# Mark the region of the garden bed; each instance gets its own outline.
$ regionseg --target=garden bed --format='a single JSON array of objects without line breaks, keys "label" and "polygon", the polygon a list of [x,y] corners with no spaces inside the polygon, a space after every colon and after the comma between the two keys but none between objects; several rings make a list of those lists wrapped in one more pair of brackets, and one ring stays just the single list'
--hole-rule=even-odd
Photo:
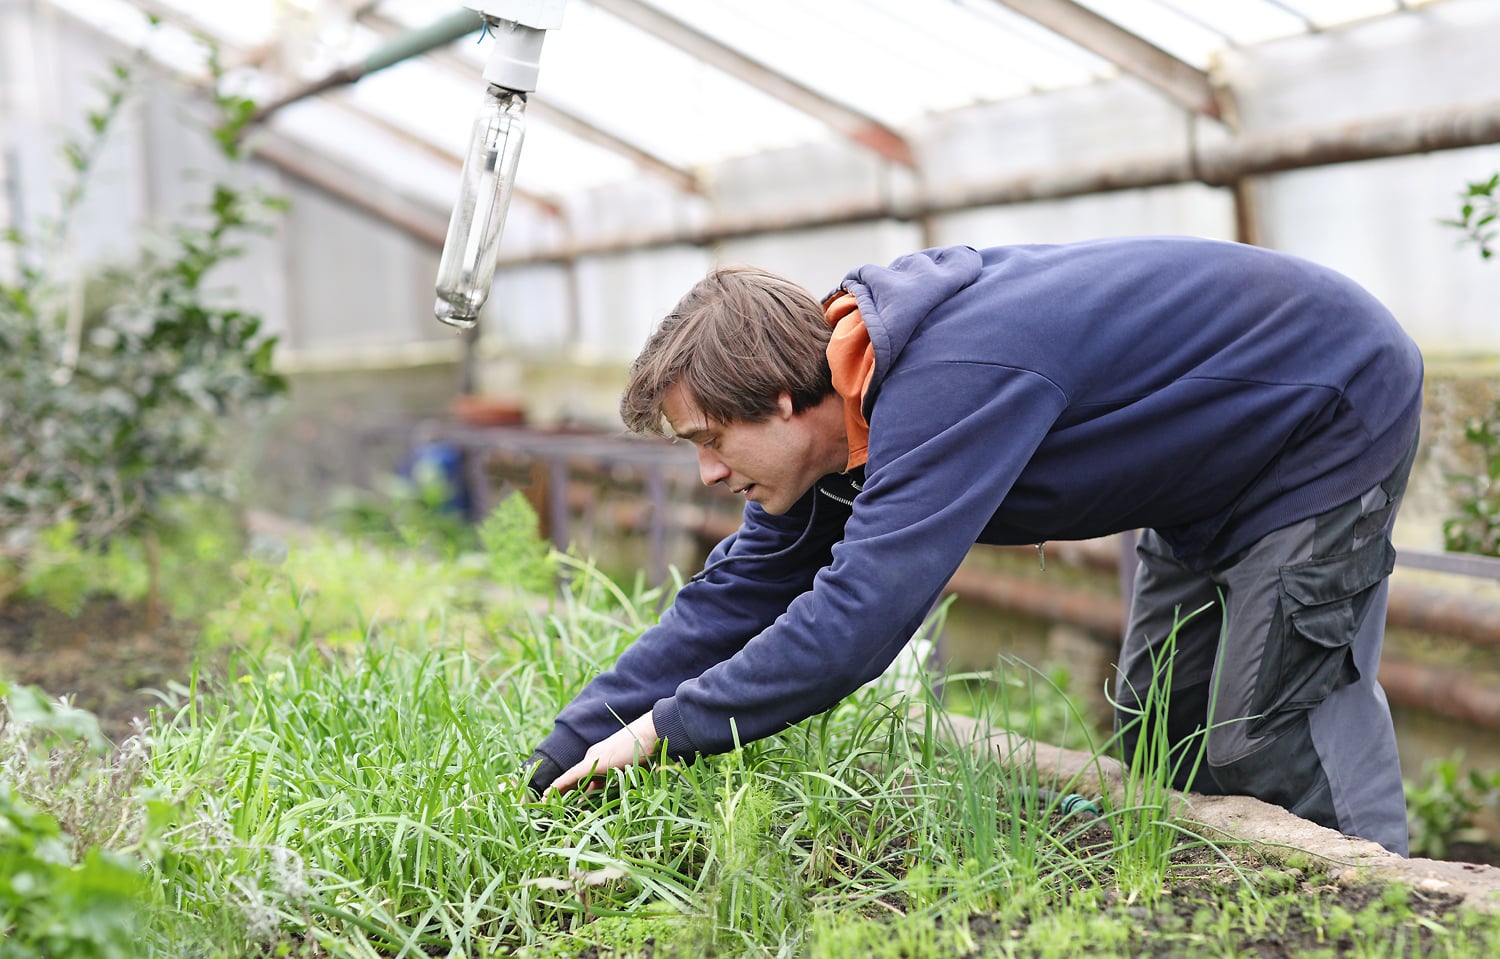
[{"label": "garden bed", "polygon": [[[145,746],[58,787],[57,768],[84,768],[53,738],[44,749],[9,754],[22,798],[152,877],[130,928],[152,955],[423,956],[685,956],[931,959],[992,956],[1484,956],[1500,953],[1492,868],[1399,859],[1248,799],[1177,796],[1126,776],[1106,758],[1039,745],[1056,733],[1031,706],[1056,691],[1020,666],[1000,672],[985,726],[879,685],[782,735],[697,764],[664,763],[620,774],[602,794],[536,797],[510,780],[563,701],[652,620],[660,596],[626,593],[581,563],[570,568],[573,585],[536,612],[500,611],[476,591],[472,559],[406,563],[373,549],[310,544],[311,558],[246,574],[215,639],[258,648],[194,677],[198,629],[184,620],[148,626],[136,606],[95,598],[74,619],[14,597],[0,612],[0,653],[6,678],[77,696],[118,743],[153,705],[161,707]],[[1061,814],[1046,787],[1083,792],[1102,803],[1102,819]],[[406,617],[358,612],[391,601],[398,583]],[[89,849],[74,846],[75,869],[86,871]],[[8,742],[26,739],[12,719]],[[988,736],[998,721],[1016,731]]]}]

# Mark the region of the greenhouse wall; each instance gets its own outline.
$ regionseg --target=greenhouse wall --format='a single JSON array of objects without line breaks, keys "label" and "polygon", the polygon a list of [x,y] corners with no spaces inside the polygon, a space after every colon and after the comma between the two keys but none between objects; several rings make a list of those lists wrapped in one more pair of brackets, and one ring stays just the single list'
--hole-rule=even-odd
[{"label": "greenhouse wall", "polygon": [[[651,328],[690,284],[716,263],[753,263],[783,272],[821,296],[852,267],[928,245],[1049,242],[1134,233],[1184,233],[1235,239],[1237,218],[1231,190],[1191,183],[921,215],[922,200],[970,184],[1225,143],[1230,136],[1217,121],[1190,117],[1139,80],[1124,78],[931,115],[904,133],[915,149],[916,170],[901,168],[847,141],[833,141],[743,157],[699,171],[703,192],[687,194],[649,176],[560,198],[555,209],[521,197],[512,204],[495,289],[476,340],[480,361],[472,386],[521,402],[536,424],[581,423],[616,429],[615,398],[625,367]],[[345,184],[340,197],[269,161],[232,169],[204,136],[205,106],[181,76],[158,75],[121,118],[92,178],[93,193],[78,222],[73,248],[86,263],[121,259],[150,230],[198,202],[209,178],[226,176],[288,198],[290,213],[214,280],[282,336],[281,363],[305,381],[342,371],[328,389],[382,390],[381,370],[432,369],[434,381],[461,388],[464,341],[430,317],[437,242],[376,215],[383,205],[419,209],[430,223],[446,223],[448,184],[429,182],[419,196],[399,178],[421,163],[410,142],[349,143],[345,155],[315,158]],[[1463,185],[1500,169],[1498,146],[1255,176],[1246,192],[1261,243],[1327,263],[1367,285],[1395,310],[1437,369],[1450,360],[1500,355],[1500,267],[1482,261],[1441,219],[1455,215]],[[1449,0],[1408,12],[1233,51],[1212,73],[1232,90],[1235,121],[1245,137],[1500,99],[1500,72],[1492,69],[1500,6],[1488,0]],[[6,225],[32,229],[56,212],[60,135],[80,129],[111,63],[130,57],[129,46],[48,5],[0,2],[6,44],[0,62],[0,144]],[[383,418],[396,410],[353,392],[338,394],[359,419]],[[399,407],[403,416],[441,415],[446,404],[440,389]],[[734,227],[780,219],[793,226],[758,231]],[[307,121],[291,109],[278,137]],[[315,405],[288,415],[318,417]]]}]

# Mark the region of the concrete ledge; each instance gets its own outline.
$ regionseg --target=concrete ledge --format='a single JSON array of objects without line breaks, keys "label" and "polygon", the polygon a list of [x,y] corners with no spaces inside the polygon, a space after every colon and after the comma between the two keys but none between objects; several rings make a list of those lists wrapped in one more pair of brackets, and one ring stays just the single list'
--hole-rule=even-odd
[{"label": "concrete ledge", "polygon": [[[1351,837],[1296,816],[1282,808],[1247,796],[1213,796],[1176,792],[1173,796],[1177,816],[1200,826],[1209,837],[1241,841],[1270,862],[1279,863],[1298,853],[1320,860],[1333,880],[1343,883],[1393,882],[1430,892],[1439,892],[1460,898],[1467,907],[1500,914],[1500,867],[1400,857],[1371,841]],[[945,714],[933,724],[942,734],[977,751],[994,754],[1004,766],[1026,765],[1036,769],[1043,782],[1067,791],[1106,794],[1118,802],[1123,799],[1124,771],[1119,761],[1034,741],[1007,731],[996,732],[968,717]]]}]

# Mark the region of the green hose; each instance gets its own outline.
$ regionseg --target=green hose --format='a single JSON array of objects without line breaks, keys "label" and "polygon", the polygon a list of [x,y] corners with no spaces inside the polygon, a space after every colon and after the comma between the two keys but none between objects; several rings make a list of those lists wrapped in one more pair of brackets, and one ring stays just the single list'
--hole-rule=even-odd
[{"label": "green hose", "polygon": [[1040,787],[1033,787],[1031,791],[1039,803],[1058,810],[1061,816],[1065,818],[1075,814],[1088,819],[1095,819],[1102,816],[1103,811],[1099,804],[1082,795],[1071,793],[1066,794]]}]

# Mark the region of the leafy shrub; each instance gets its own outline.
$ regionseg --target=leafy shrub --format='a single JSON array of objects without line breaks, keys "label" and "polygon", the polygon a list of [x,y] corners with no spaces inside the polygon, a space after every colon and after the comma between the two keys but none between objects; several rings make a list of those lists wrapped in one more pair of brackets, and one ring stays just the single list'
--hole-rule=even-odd
[{"label": "leafy shrub", "polygon": [[1470,182],[1461,194],[1461,204],[1458,218],[1441,221],[1446,225],[1460,229],[1464,234],[1465,242],[1473,243],[1478,249],[1481,258],[1488,259],[1494,255],[1494,243],[1497,237],[1496,221],[1500,214],[1500,172],[1485,180]]},{"label": "leafy shrub", "polygon": [[1486,415],[1474,417],[1465,424],[1464,437],[1476,462],[1471,471],[1449,475],[1448,482],[1458,513],[1443,523],[1444,546],[1448,550],[1500,557],[1500,402],[1496,402]]},{"label": "leafy shrub", "polygon": [[[1472,473],[1450,475],[1447,480],[1460,514],[1445,521],[1443,529],[1446,550],[1500,556],[1500,400],[1486,414],[1472,418],[1465,426],[1465,438],[1480,462]],[[1500,217],[1500,172],[1486,179],[1470,182],[1462,193],[1459,217],[1441,221],[1464,232],[1464,241],[1475,245],[1484,260],[1494,256],[1494,245],[1500,230],[1495,224]]]},{"label": "leafy shrub", "polygon": [[8,784],[0,783],[0,935],[6,939],[5,956],[15,959],[67,956],[79,959],[125,959],[134,955],[134,940],[140,926],[142,879],[127,858],[96,848],[89,849],[78,863],[69,859],[67,842],[53,819],[18,799]]},{"label": "leafy shrub", "polygon": [[1482,840],[1488,838],[1474,828],[1475,815],[1487,807],[1493,808],[1500,804],[1500,771],[1486,773],[1476,770],[1463,774],[1460,769],[1461,752],[1429,764],[1424,769],[1424,778],[1418,782],[1407,782],[1406,788],[1412,855],[1443,859],[1455,842]]},{"label": "leafy shrub", "polygon": [[[61,252],[106,136],[133,89],[132,70],[120,65],[105,88],[106,105],[88,116],[87,132],[62,147],[73,177],[62,195],[62,215],[30,236],[12,230],[5,239],[16,247],[20,275],[0,283],[0,479],[0,558],[23,559],[41,531],[70,524],[84,542],[97,543],[156,522],[163,501],[180,494],[223,494],[229,487],[219,437],[227,417],[247,412],[282,391],[285,383],[270,367],[275,339],[262,333],[260,318],[220,303],[204,282],[215,267],[239,253],[238,238],[257,229],[279,202],[220,183],[213,186],[198,223],[173,226],[162,244],[142,248],[135,262],[113,272],[111,302],[74,306],[72,293],[83,286],[75,264],[66,262]],[[237,100],[221,99],[220,108],[228,110]]]}]

